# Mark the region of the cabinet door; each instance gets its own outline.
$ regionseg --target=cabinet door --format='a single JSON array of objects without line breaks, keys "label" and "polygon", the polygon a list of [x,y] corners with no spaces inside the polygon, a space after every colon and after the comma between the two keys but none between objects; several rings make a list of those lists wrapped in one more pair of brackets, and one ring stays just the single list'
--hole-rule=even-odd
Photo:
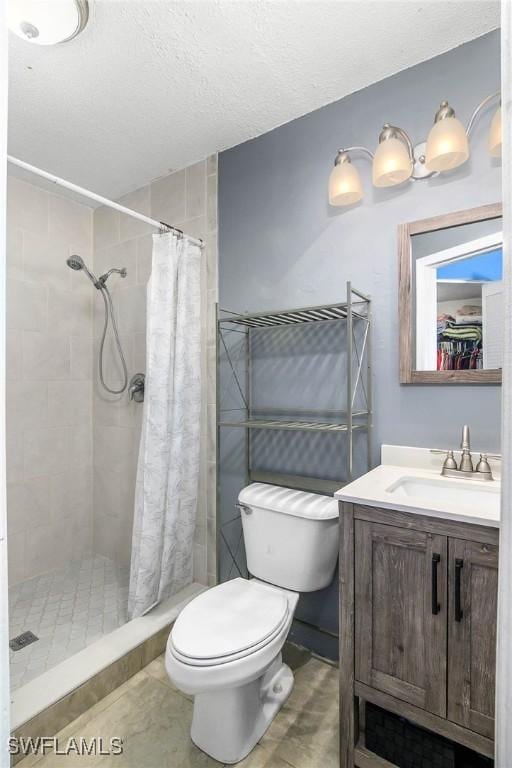
[{"label": "cabinet door", "polygon": [[448,719],[490,738],[494,737],[494,716],[498,569],[498,546],[449,538],[449,602],[448,647]]},{"label": "cabinet door", "polygon": [[447,567],[447,537],[358,520],[355,524],[355,577],[356,677],[359,681],[440,716],[446,717]]}]

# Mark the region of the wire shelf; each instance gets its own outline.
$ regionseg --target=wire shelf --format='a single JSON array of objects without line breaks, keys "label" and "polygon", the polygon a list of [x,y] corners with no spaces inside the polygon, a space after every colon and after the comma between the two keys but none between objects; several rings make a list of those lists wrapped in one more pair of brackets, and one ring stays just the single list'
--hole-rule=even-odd
[{"label": "wire shelf", "polygon": [[356,318],[367,319],[365,313],[361,313],[354,308],[364,307],[368,304],[367,300],[351,303],[350,308],[347,303],[319,306],[293,310],[253,314],[234,314],[230,317],[219,318],[219,325],[234,324],[250,328],[263,328],[295,325],[315,322],[338,321],[347,318],[349,312]]},{"label": "wire shelf", "polygon": [[[330,304],[245,314],[221,309],[217,304],[217,425],[220,429],[217,444],[217,467],[221,464],[219,446],[222,440],[223,428],[238,428],[246,431],[245,450],[245,483],[259,481],[329,495],[354,477],[354,432],[362,434],[366,443],[366,464],[370,467],[372,422],[370,350],[371,298],[357,290],[348,282],[346,286],[346,301]],[[340,381],[341,409],[316,408],[317,402],[310,403],[314,407],[280,408],[269,404],[255,406],[253,387],[255,383],[253,372],[254,330],[284,327],[295,327],[300,336],[300,328],[312,323],[336,324],[346,363]],[[343,467],[338,480],[261,471],[254,464],[253,446],[250,436],[256,430],[294,431],[299,434],[338,434],[343,443],[342,459]],[[225,410],[221,406],[221,385],[226,386],[229,394]],[[239,334],[244,341],[233,346],[227,342],[230,333]],[[221,376],[222,365],[232,378],[228,385]],[[218,477],[217,499],[220,504],[220,485]]]},{"label": "wire shelf", "polygon": [[[255,419],[237,421],[239,420],[219,421],[219,426],[224,427],[241,427],[253,429],[264,429],[285,430],[308,431],[335,432],[347,432],[349,428],[347,424],[293,420],[277,420]],[[352,430],[366,429],[366,424],[352,424]]]}]

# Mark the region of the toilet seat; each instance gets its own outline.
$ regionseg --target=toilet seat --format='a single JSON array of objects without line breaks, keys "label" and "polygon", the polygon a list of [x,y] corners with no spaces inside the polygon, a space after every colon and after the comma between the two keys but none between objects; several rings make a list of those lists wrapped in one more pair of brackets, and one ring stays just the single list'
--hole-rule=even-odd
[{"label": "toilet seat", "polygon": [[210,667],[222,665],[237,660],[244,659],[269,645],[281,632],[284,626],[288,624],[288,613],[273,634],[254,646],[239,652],[220,657],[212,657],[205,659],[199,659],[182,654],[176,649],[172,643],[172,638],[170,638],[170,649],[174,657],[186,665],[198,667]]},{"label": "toilet seat", "polygon": [[285,592],[255,580],[247,580],[238,578],[215,587],[200,595],[185,607],[174,624],[170,639],[173,655],[184,664],[195,666],[215,666],[243,658],[265,647],[281,632],[289,620],[290,606]]}]

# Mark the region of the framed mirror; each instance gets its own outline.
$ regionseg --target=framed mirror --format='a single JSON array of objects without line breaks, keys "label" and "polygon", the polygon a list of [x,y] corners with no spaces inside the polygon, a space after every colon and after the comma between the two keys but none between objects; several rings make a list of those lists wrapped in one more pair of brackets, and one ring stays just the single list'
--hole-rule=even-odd
[{"label": "framed mirror", "polygon": [[503,353],[503,298],[502,205],[497,203],[400,225],[398,230],[399,270],[400,382],[404,384],[425,384],[500,383]]}]

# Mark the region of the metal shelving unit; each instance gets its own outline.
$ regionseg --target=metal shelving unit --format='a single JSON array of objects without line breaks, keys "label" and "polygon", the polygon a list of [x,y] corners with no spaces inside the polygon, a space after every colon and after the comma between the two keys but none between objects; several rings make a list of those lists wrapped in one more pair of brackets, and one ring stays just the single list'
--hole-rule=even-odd
[{"label": "metal shelving unit", "polygon": [[[369,297],[354,288],[349,281],[346,287],[346,302],[335,304],[253,314],[236,314],[217,309],[217,467],[219,467],[219,448],[222,428],[242,428],[247,430],[246,451],[246,480],[264,482],[329,494],[353,479],[354,432],[365,430],[367,435],[367,463],[369,468],[370,459],[372,410],[370,354],[371,301]],[[314,409],[298,411],[253,407],[252,378],[252,333],[270,332],[277,327],[334,322],[346,324],[346,359],[351,362],[347,367],[344,385],[345,407],[340,411]],[[252,467],[250,430],[284,430],[326,433],[345,433],[347,441],[347,460],[344,476],[334,481],[315,477],[264,472]],[[244,406],[240,410],[241,418],[233,418],[232,411],[223,412],[220,406],[219,369],[223,352]],[[227,331],[245,335],[245,381],[236,371],[225,337]],[[363,408],[353,409],[358,395]]]},{"label": "metal shelving unit", "polygon": [[[234,421],[228,421],[224,420],[219,422],[219,426],[234,427],[244,427],[254,429],[266,429],[285,430],[308,431],[335,432],[348,432],[348,424],[325,423],[319,422],[277,420],[251,419],[252,420]],[[354,424],[351,430],[366,429],[366,425]]]}]

